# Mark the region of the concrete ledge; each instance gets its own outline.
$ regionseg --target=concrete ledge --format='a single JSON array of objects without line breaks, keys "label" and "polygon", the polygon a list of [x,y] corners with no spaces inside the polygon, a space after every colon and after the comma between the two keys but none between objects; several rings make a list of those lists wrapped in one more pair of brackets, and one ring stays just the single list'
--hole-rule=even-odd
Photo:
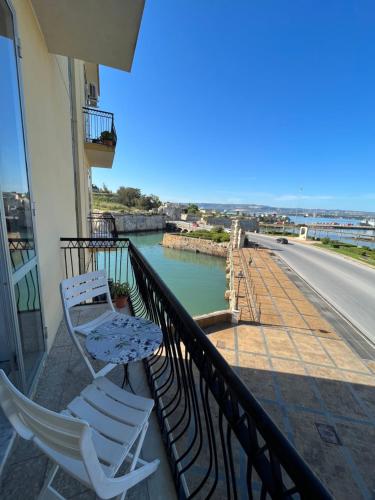
[{"label": "concrete ledge", "polygon": [[232,314],[231,310],[227,309],[227,310],[216,311],[208,314],[197,316],[193,318],[196,322],[201,328],[205,328],[219,323],[224,323],[226,322],[231,323],[232,319]]}]

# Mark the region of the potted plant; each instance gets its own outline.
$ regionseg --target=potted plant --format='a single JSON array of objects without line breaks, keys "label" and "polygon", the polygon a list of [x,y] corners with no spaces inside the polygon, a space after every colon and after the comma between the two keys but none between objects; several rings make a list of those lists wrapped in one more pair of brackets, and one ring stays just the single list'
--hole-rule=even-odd
[{"label": "potted plant", "polygon": [[102,143],[108,146],[113,146],[114,144],[114,135],[112,132],[108,131],[103,131],[100,136],[100,139]]},{"label": "potted plant", "polygon": [[130,294],[130,286],[127,282],[121,283],[122,282],[117,282],[113,284],[112,289],[113,294],[115,302],[117,308],[123,308],[127,305],[128,301],[128,298]]}]

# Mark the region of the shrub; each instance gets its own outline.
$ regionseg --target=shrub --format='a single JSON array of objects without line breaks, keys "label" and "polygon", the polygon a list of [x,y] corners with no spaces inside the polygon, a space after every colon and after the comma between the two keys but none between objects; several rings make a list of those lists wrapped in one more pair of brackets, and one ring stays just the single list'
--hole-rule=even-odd
[{"label": "shrub", "polygon": [[330,244],[330,240],[331,242],[330,238],[325,237],[321,239],[322,244],[326,245]]}]

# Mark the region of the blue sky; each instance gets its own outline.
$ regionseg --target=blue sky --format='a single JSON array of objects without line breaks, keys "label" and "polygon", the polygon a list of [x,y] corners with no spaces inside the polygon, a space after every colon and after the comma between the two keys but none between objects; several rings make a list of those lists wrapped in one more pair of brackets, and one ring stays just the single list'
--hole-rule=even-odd
[{"label": "blue sky", "polygon": [[143,192],[158,194],[163,200],[232,203],[258,203],[279,206],[375,210],[375,2],[371,0],[147,0],[131,74],[101,66],[101,109],[114,112],[119,140],[112,170],[94,169],[93,181],[100,185],[104,182],[113,190],[122,185],[142,188]]}]

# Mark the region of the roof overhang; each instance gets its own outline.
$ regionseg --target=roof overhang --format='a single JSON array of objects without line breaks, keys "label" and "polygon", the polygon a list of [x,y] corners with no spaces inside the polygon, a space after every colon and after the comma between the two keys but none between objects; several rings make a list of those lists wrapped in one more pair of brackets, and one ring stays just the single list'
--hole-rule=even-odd
[{"label": "roof overhang", "polygon": [[141,22],[145,0],[31,0],[46,42],[49,52],[129,71],[131,70],[134,54]]}]

